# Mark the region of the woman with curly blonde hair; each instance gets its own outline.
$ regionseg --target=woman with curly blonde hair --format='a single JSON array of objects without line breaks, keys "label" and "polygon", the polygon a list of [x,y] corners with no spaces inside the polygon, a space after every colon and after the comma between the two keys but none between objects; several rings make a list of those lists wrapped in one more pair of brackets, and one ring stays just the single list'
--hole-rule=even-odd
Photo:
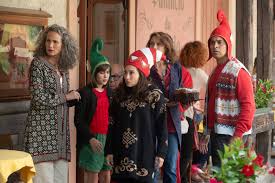
[{"label": "woman with curly blonde hair", "polygon": [[[193,81],[193,88],[198,90],[200,93],[200,99],[204,99],[208,77],[204,70],[201,69],[206,63],[208,59],[209,55],[208,49],[206,45],[199,41],[188,42],[181,50],[179,60],[182,65],[185,66],[190,73]],[[193,148],[191,147],[195,144],[197,148],[199,146],[194,138],[193,134],[188,133],[183,135],[182,139],[181,160],[181,170],[182,182],[187,182],[186,179],[188,173],[187,169],[191,167],[192,152]],[[192,113],[193,117],[193,121],[197,122],[197,123],[201,122],[203,114],[204,109],[203,104],[204,106],[204,100],[202,100],[194,104]],[[202,168],[207,161],[208,157],[208,154],[201,154],[197,151],[194,152],[193,163],[200,166],[197,168]],[[202,182],[202,177],[197,174],[193,174],[192,177],[193,181]],[[197,134],[196,129],[197,128],[193,128],[195,129],[194,133]],[[202,123],[200,123],[200,127],[202,127]],[[191,126],[195,127],[195,123]]]}]

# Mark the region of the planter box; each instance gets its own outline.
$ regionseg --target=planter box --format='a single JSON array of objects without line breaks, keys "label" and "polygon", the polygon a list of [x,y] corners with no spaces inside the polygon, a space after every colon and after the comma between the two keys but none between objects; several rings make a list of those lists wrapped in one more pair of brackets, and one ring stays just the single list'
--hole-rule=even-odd
[{"label": "planter box", "polygon": [[270,109],[272,108],[259,108],[261,109],[257,109],[254,116],[253,125],[253,134],[256,134],[273,129],[274,127],[274,115],[272,110]]},{"label": "planter box", "polygon": [[265,159],[265,162],[269,161],[271,156],[271,136],[272,130],[274,127],[274,114],[271,108],[259,108],[261,109],[257,109],[254,116],[253,125],[253,131],[252,136],[254,140],[255,144],[255,148],[256,152],[263,155]]}]

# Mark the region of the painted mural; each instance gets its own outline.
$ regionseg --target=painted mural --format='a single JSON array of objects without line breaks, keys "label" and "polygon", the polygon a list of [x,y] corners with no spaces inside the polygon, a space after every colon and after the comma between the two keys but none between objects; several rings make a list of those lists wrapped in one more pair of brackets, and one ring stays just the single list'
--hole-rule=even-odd
[{"label": "painted mural", "polygon": [[149,39],[149,35],[153,32],[157,31],[161,31],[169,33],[172,37],[174,41],[176,50],[179,51],[183,47],[186,42],[193,41],[195,38],[195,1],[181,0],[138,0],[137,3],[137,21],[136,44],[136,49],[144,47]]},{"label": "painted mural", "polygon": [[32,58],[32,54],[35,48],[35,42],[39,33],[42,29],[42,26],[30,25],[8,24],[0,24],[0,90],[17,89],[28,88],[28,72],[29,68]]}]

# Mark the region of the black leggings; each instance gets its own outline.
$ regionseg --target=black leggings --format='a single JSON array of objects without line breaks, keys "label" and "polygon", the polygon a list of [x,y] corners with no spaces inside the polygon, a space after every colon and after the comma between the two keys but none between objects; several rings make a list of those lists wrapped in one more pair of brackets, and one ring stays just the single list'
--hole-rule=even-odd
[{"label": "black leggings", "polygon": [[182,134],[182,139],[180,157],[180,167],[181,179],[181,183],[188,183],[190,180],[191,176],[190,172],[191,170],[193,149],[194,139],[194,125],[192,119],[191,119],[187,117],[186,119],[187,119],[189,126],[188,133],[184,134]]},{"label": "black leggings", "polygon": [[230,135],[226,135],[211,133],[211,150],[212,162],[213,166],[217,166],[219,167],[221,166],[221,162],[219,157],[218,150],[222,151],[223,153],[224,149],[224,144],[228,145],[230,143],[231,137]]}]

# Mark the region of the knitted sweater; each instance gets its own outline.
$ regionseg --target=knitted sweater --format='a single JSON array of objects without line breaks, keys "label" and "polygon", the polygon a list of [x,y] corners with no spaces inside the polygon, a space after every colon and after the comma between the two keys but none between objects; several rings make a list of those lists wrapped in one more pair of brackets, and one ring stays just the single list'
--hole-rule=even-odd
[{"label": "knitted sweater", "polygon": [[[75,110],[74,123],[77,129],[77,150],[80,150],[83,145],[88,144],[90,139],[94,137],[96,135],[91,132],[89,127],[91,124],[92,119],[96,111],[97,103],[97,99],[96,95],[92,91],[92,84],[89,84],[83,88],[79,90],[80,96],[81,94],[81,99],[77,104],[75,107]],[[107,89],[107,95],[110,101],[111,92],[109,88],[105,88]]]},{"label": "knitted sweater", "polygon": [[[220,68],[218,67],[215,71],[210,80],[208,90],[212,85],[214,89],[207,93],[208,111],[209,116],[205,119],[211,120],[208,122],[208,127],[212,128],[214,126],[210,125],[214,123],[215,133],[241,137],[243,135],[251,133],[252,123],[255,109],[255,105],[253,95],[252,85],[249,73],[242,63],[237,60],[238,59],[233,58],[225,64]],[[239,78],[239,75],[243,75],[243,78]],[[213,82],[213,78],[216,77],[216,81]],[[243,94],[245,89],[245,95]],[[243,72],[242,74],[239,72]]]},{"label": "knitted sweater", "polygon": [[90,131],[94,134],[107,134],[108,129],[109,115],[109,111],[108,113],[109,107],[109,99],[107,95],[107,91],[105,88],[104,91],[100,92],[93,88],[92,91],[96,96],[97,98],[97,104],[95,112],[90,123]]},{"label": "knitted sweater", "polygon": [[52,65],[43,58],[34,58],[31,64],[30,71],[30,82],[31,104],[26,123],[26,127],[24,135],[25,151],[31,154],[34,162],[35,163],[59,160],[59,159],[70,160],[70,136],[68,112],[68,106],[64,95],[69,92],[69,72],[62,73],[62,85],[60,82],[60,78]]},{"label": "knitted sweater", "polygon": [[148,94],[144,102],[133,98],[129,92],[129,99],[120,102],[114,99],[110,106],[110,112],[112,120],[109,126],[109,131],[105,149],[107,154],[113,154],[114,160],[112,180],[119,182],[125,182],[131,179],[135,182],[152,182],[152,178],[154,171],[155,156],[165,158],[168,146],[167,143],[166,107],[163,94],[159,89],[156,89],[152,84],[148,88]]}]

